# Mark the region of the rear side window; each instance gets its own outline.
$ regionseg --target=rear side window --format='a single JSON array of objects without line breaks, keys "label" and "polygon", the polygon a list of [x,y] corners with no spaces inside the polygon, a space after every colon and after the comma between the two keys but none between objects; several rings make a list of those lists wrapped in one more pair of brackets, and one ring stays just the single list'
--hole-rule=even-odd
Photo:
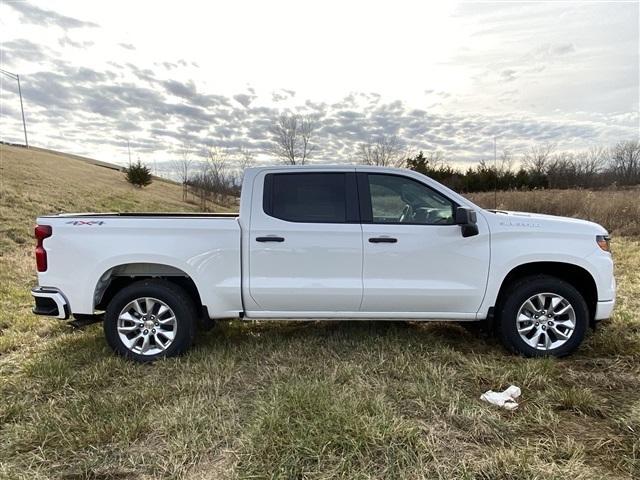
[{"label": "rear side window", "polygon": [[347,203],[347,175],[343,173],[288,173],[284,174],[266,174],[263,204],[265,212],[269,215],[286,221],[310,223],[344,223],[348,222]]}]

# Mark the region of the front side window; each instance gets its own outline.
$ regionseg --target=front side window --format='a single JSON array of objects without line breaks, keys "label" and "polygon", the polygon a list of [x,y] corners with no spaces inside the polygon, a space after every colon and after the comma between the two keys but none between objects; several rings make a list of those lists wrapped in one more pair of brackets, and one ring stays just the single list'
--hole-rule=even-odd
[{"label": "front side window", "polygon": [[425,185],[412,179],[396,175],[376,174],[368,174],[368,184],[371,198],[372,218],[373,223],[437,225],[450,225],[454,223],[454,205],[450,200]]},{"label": "front side window", "polygon": [[346,189],[346,175],[342,173],[288,173],[286,174],[269,174],[265,179],[265,187],[264,210],[268,215],[291,222],[318,223],[343,223],[347,222]]}]

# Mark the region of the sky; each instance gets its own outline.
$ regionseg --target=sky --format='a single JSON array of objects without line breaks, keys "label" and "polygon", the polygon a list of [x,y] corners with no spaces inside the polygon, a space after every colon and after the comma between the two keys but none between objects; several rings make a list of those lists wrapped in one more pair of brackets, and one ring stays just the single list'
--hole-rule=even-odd
[{"label": "sky", "polygon": [[[0,68],[20,75],[30,144],[122,164],[138,159],[150,164],[172,161],[185,149],[198,157],[212,147],[250,151],[259,163],[273,163],[270,128],[282,113],[310,115],[316,119],[314,163],[357,162],[359,145],[396,135],[408,151],[442,151],[447,159],[460,165],[493,157],[494,136],[499,149],[519,155],[535,144],[553,143],[561,150],[579,150],[640,137],[639,2],[546,1],[539,2],[311,1],[196,1],[164,2],[112,0],[108,2],[0,0]],[[0,140],[24,143],[16,81],[0,75]]]}]

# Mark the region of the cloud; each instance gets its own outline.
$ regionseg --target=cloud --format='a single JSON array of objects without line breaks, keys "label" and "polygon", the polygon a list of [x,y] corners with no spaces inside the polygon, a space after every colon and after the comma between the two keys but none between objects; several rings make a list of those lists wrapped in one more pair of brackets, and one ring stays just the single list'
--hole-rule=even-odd
[{"label": "cloud", "polygon": [[509,82],[513,81],[517,78],[516,74],[517,74],[516,70],[512,69],[505,69],[500,72],[500,76],[504,81]]},{"label": "cloud", "polygon": [[553,46],[551,50],[552,53],[559,56],[565,55],[576,51],[575,45],[572,43],[565,43],[561,44],[558,44]]},{"label": "cloud", "polygon": [[166,90],[166,91],[176,96],[184,98],[190,98],[194,97],[197,93],[196,88],[192,81],[185,84],[174,80],[169,80],[162,82],[162,84]]},{"label": "cloud", "polygon": [[71,47],[80,49],[84,49],[94,45],[94,41],[75,41],[65,35],[58,40],[58,44],[62,47],[70,46]]},{"label": "cloud", "polygon": [[135,50],[135,46],[133,44],[127,43],[118,43],[119,46],[124,49],[131,50]]},{"label": "cloud", "polygon": [[279,90],[272,92],[272,101],[275,102],[281,102],[289,99],[295,97],[296,93],[295,91],[287,89],[279,89]]},{"label": "cloud", "polygon": [[174,69],[177,68],[177,64],[169,62],[165,62],[157,63],[157,62],[153,64],[157,66],[163,66],[166,70],[170,70],[169,71]]},{"label": "cloud", "polygon": [[177,97],[206,108],[223,105],[229,105],[230,100],[226,97],[219,95],[207,95],[199,93],[196,88],[194,82],[190,80],[185,83],[175,80],[167,80],[158,82],[169,93]]},{"label": "cloud", "polygon": [[[637,135],[638,117],[620,112],[611,115],[572,117],[526,114],[520,109],[500,114],[489,109],[474,113],[453,107],[435,112],[428,101],[464,102],[464,98],[439,89],[425,89],[427,103],[411,104],[372,92],[352,92],[331,102],[296,97],[296,91],[279,88],[262,97],[251,87],[230,97],[211,91],[195,80],[179,77],[194,65],[185,60],[152,64],[105,62],[103,69],[71,65],[60,53],[26,39],[16,39],[2,44],[2,60],[14,61],[23,60],[33,63],[31,70],[22,83],[28,126],[38,144],[86,154],[109,147],[111,151],[126,150],[127,140],[136,154],[158,157],[171,155],[186,143],[199,150],[214,144],[234,149],[241,147],[255,154],[266,154],[271,141],[270,128],[280,114],[288,112],[314,116],[317,126],[313,140],[317,147],[314,161],[331,163],[352,161],[356,158],[359,144],[382,135],[395,135],[411,150],[445,150],[450,160],[462,162],[480,160],[492,154],[492,138],[497,135],[503,144],[517,152],[533,143],[550,142],[573,146],[583,146]],[[499,79],[504,98],[518,100],[525,89],[503,84],[544,69],[543,60],[528,65],[499,63],[491,71],[492,80]],[[8,105],[0,122],[3,132],[13,132],[19,138],[21,123],[15,117],[16,86],[6,81],[0,93],[1,104]],[[566,58],[575,51],[574,43],[552,42],[532,50],[528,47],[521,56],[531,56],[534,51],[543,58],[549,55]],[[58,41],[62,46],[81,47],[66,35]]]},{"label": "cloud", "polygon": [[[156,81],[148,86],[129,81],[120,81],[115,72],[68,66],[55,71],[41,71],[29,75],[29,83],[23,90],[31,124],[54,126],[58,138],[80,142],[87,148],[103,145],[125,148],[128,139],[136,152],[148,154],[166,153],[186,143],[198,148],[213,144],[234,149],[242,147],[255,154],[265,153],[270,141],[269,128],[283,111],[275,107],[252,106],[257,98],[243,105],[244,93],[231,98],[199,92],[194,82]],[[368,101],[371,95],[354,93],[331,105],[307,101],[292,110],[315,117],[317,126],[313,142],[318,146],[315,161],[332,163],[355,160],[359,143],[384,135],[395,135],[412,150],[444,149],[452,161],[476,161],[490,154],[492,136],[499,136],[504,144],[516,150],[532,143],[549,142],[581,143],[603,141],[610,134],[607,117],[586,122],[566,121],[549,121],[523,116],[431,112],[427,109],[412,108],[400,100],[372,103]]]},{"label": "cloud", "polygon": [[233,97],[233,98],[239,103],[246,108],[247,108],[256,97],[255,95],[247,94],[238,94]]},{"label": "cloud", "polygon": [[138,79],[143,81],[150,82],[156,82],[156,75],[152,70],[148,69],[142,69],[131,63],[127,63],[126,66]]},{"label": "cloud", "polygon": [[3,42],[0,51],[0,63],[3,65],[15,65],[18,61],[22,61],[40,63],[49,58],[49,56],[44,48],[26,39],[17,39],[11,41]]},{"label": "cloud", "polygon": [[58,26],[66,30],[68,29],[89,27],[94,28],[100,26],[95,23],[81,20],[63,15],[53,11],[40,8],[26,1],[10,1],[3,3],[12,8],[19,13],[23,22],[46,26]]},{"label": "cloud", "polygon": [[561,43],[546,43],[533,50],[532,55],[535,58],[541,60],[549,60],[564,56],[576,52],[576,48],[573,42],[563,42]]}]

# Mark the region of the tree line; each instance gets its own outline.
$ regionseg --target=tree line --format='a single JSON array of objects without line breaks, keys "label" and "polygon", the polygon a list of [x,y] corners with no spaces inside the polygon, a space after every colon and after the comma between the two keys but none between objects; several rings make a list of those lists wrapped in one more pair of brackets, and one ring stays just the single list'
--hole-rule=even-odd
[{"label": "tree line", "polygon": [[[521,189],[527,190],[534,189],[602,188],[612,186],[628,186],[640,184],[640,141],[620,141],[613,148],[594,147],[580,152],[557,152],[554,145],[549,144],[532,147],[518,159],[508,151],[504,151],[496,161],[482,161],[477,165],[461,170],[450,165],[440,152],[430,152],[426,154],[421,151],[416,155],[407,159],[405,163],[406,167],[424,174],[456,190],[464,192],[479,192],[483,191]],[[520,159],[518,168],[514,168],[515,161]]]},{"label": "tree line", "polygon": [[[552,144],[536,145],[518,156],[505,149],[496,160],[484,160],[465,169],[454,166],[442,151],[421,151],[411,154],[397,136],[380,135],[374,139],[358,144],[350,163],[371,165],[405,167],[422,173],[458,191],[471,192],[517,189],[572,188],[601,188],[609,186],[624,186],[640,184],[640,144],[639,140],[621,141],[611,148],[597,147],[577,152],[561,152]],[[194,156],[193,149],[186,145],[172,164],[172,176],[177,178],[183,189],[183,200],[197,201],[203,210],[208,210],[210,203],[232,204],[239,194],[244,170],[255,163],[255,156],[249,150],[209,147],[205,156]],[[283,114],[277,118],[270,129],[271,146],[266,153],[287,165],[305,165],[318,152],[315,137],[319,121],[313,116]]]}]

